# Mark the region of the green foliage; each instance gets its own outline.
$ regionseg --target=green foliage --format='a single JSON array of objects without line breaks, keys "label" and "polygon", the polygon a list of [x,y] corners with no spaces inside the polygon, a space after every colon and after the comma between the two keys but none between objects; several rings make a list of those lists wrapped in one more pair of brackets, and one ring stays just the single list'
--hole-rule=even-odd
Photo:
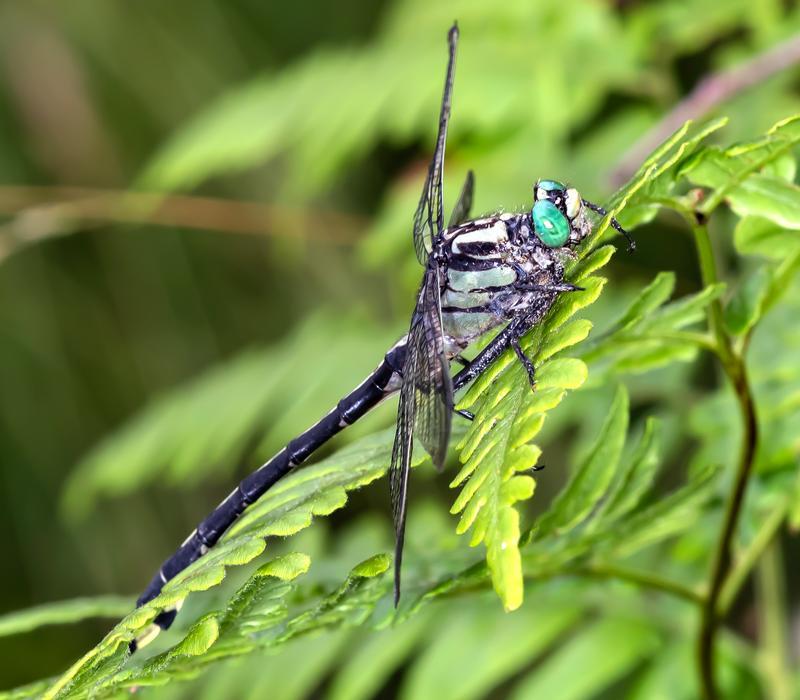
[{"label": "green foliage", "polygon": [[578,388],[586,378],[586,368],[580,361],[552,356],[584,339],[592,326],[583,320],[566,321],[576,312],[596,299],[600,294],[604,280],[589,275],[609,259],[612,250],[605,247],[586,259],[585,264],[573,267],[571,278],[586,288],[586,292],[559,302],[547,321],[530,334],[524,347],[538,368],[536,391],[532,392],[519,367],[509,355],[499,360],[475,384],[462,401],[463,405],[477,407],[476,418],[460,445],[463,467],[451,483],[451,487],[464,486],[450,512],[461,514],[457,532],[462,533],[472,528],[471,545],[486,543],[488,562],[495,588],[507,610],[515,610],[522,602],[522,576],[518,541],[520,536],[519,515],[513,507],[515,503],[533,496],[534,480],[529,476],[518,475],[536,464],[542,451],[530,443],[542,427],[546,412],[559,404],[568,390]]},{"label": "green foliage", "polygon": [[[146,637],[158,610],[181,605],[191,593],[220,587],[230,567],[246,565],[272,546],[275,537],[288,537],[347,504],[347,493],[379,479],[389,462],[391,430],[359,439],[328,458],[286,477],[249,509],[215,548],[165,586],[161,596],[125,617],[96,647],[49,687],[45,697],[116,697],[122,690],[189,681],[223,661],[305,643],[306,638],[363,629],[364,644],[334,683],[335,695],[367,697],[410,652],[452,595],[473,595],[490,582],[507,611],[521,607],[526,587],[545,593],[558,578],[575,579],[586,595],[600,579],[618,579],[671,594],[690,607],[703,604],[698,574],[649,568],[666,540],[689,537],[691,524],[703,520],[720,488],[720,465],[731,461],[729,431],[710,430],[684,483],[665,495],[653,491],[661,459],[659,422],[649,418],[629,447],[630,401],[625,385],[618,383],[596,436],[549,507],[526,528],[519,507],[533,496],[535,482],[528,472],[543,452],[533,443],[550,413],[591,375],[605,382],[695,359],[699,350],[717,351],[718,338],[692,329],[723,298],[724,284],[714,284],[672,302],[675,275],[661,272],[586,343],[592,324],[573,316],[600,298],[605,280],[595,275],[609,260],[614,249],[589,242],[568,267],[567,277],[586,291],[561,297],[542,324],[525,337],[524,346],[538,368],[536,390],[532,392],[511,352],[503,356],[469,390],[460,402],[477,414],[457,445],[463,466],[450,485],[461,489],[451,511],[460,516],[456,532],[471,531],[471,545],[486,544],[485,562],[434,551],[427,556],[439,560],[434,577],[414,567],[406,579],[407,603],[395,612],[389,605],[391,560],[381,553],[355,567],[341,584],[305,582],[314,568],[310,556],[298,552],[278,556],[260,565],[235,591],[226,585],[225,604],[200,615],[169,648],[143,661],[128,658],[128,642]],[[590,597],[537,613],[535,624],[512,621],[490,634],[516,640],[510,651],[485,664],[476,656],[457,680],[458,697],[476,697],[520,669],[524,661],[550,650],[545,664],[516,681],[512,697],[537,697],[558,691],[563,697],[582,698],[627,677],[646,660],[651,668],[641,676],[640,688],[653,688],[677,648],[669,615],[653,620],[607,612],[584,624]],[[734,175],[716,180],[705,201],[730,188],[732,177],[743,187],[762,172],[748,169],[754,148],[720,150],[681,129],[616,197],[616,212],[628,205],[651,210],[667,203],[685,171],[697,178],[707,157]],[[725,304],[725,327],[738,339],[753,334],[768,307],[778,305],[786,290],[772,288],[779,275],[788,285],[791,275],[780,263],[763,263]],[[465,619],[449,628],[408,676],[409,697],[430,697],[452,687],[449,658],[457,648],[460,660],[470,657],[461,647],[475,623]],[[784,398],[775,403],[774,386],[760,416],[777,452],[792,460],[796,450],[780,438],[796,435],[796,392],[781,381]],[[210,404],[239,373],[237,367],[166,400],[190,406],[201,396]],[[753,678],[741,659],[728,648],[726,662],[735,674],[724,682],[743,689]],[[753,368],[753,383],[759,402],[769,393],[770,378],[784,366],[772,362],[765,379]],[[160,407],[137,428],[143,430],[171,411]],[[101,602],[83,607],[83,615],[97,614]],[[769,135],[758,147],[773,156]],[[376,667],[362,679],[357,664]],[[602,663],[588,661],[605,648]],[[726,445],[714,448],[714,431]],[[797,508],[786,498],[783,513]],[[572,668],[588,668],[586,674],[569,673]],[[242,377],[254,373],[245,363]],[[239,426],[242,436],[253,426]]]},{"label": "green foliage", "polygon": [[0,618],[0,636],[16,635],[34,630],[47,625],[67,624],[93,617],[115,618],[128,612],[133,602],[132,598],[116,596],[103,596],[105,597],[77,599],[41,605],[29,609],[3,614]]},{"label": "green foliage", "polygon": [[[768,626],[798,603],[796,592],[773,584],[765,555],[800,528],[800,281],[800,197],[796,163],[800,105],[793,76],[776,76],[727,102],[720,110],[732,118],[685,124],[646,158],[628,184],[606,200],[597,196],[613,163],[679,99],[697,65],[733,67],[797,30],[800,12],[792,3],[701,0],[630,4],[457,1],[448,5],[402,0],[390,6],[371,35],[308,52],[280,70],[268,61],[262,73],[211,87],[189,104],[138,97],[144,106],[198,116],[177,123],[133,179],[146,189],[223,191],[291,207],[324,233],[324,209],[370,212],[356,248],[343,252],[301,238],[247,247],[232,264],[235,293],[222,293],[203,264],[220,250],[158,248],[159,269],[149,257],[142,280],[130,275],[128,252],[97,245],[108,256],[120,309],[133,293],[150,314],[159,312],[155,278],[179,306],[228,317],[252,314],[261,344],[237,355],[226,329],[188,333],[163,377],[148,359],[159,333],[126,327],[119,344],[141,343],[140,353],[112,368],[131,382],[118,405],[99,400],[90,432],[62,451],[52,429],[25,441],[0,425],[6,480],[46,481],[25,459],[53,443],[59,463],[104,433],[68,477],[60,500],[69,521],[51,520],[79,543],[46,561],[41,550],[53,508],[21,508],[11,487],[6,514],[18,532],[34,532],[27,566],[13,569],[37,582],[28,598],[55,585],[46,571],[74,569],[80,586],[132,591],[176,540],[171,530],[192,522],[238,473],[267,457],[355,385],[403,330],[419,275],[408,241],[408,227],[434,130],[444,57],[442,28],[458,17],[462,33],[446,179],[448,198],[468,166],[478,173],[476,212],[530,205],[529,186],[537,175],[567,178],[636,232],[640,255],[612,254],[616,234],[605,218],[567,266],[567,278],[585,291],[562,296],[543,323],[522,341],[537,367],[536,392],[512,353],[503,356],[459,400],[477,419],[455,429],[450,517],[419,448],[416,454],[402,605],[393,609],[385,474],[391,447],[391,407],[346,432],[319,461],[288,476],[252,506],[214,549],[165,586],[159,598],[134,611],[129,598],[99,596],[32,607],[0,617],[0,637],[37,644],[49,625],[74,624],[84,651],[100,617],[126,615],[93,649],[40,665],[43,678],[2,697],[183,697],[366,698],[388,693],[403,698],[686,698],[700,698],[710,673],[697,667],[698,620],[710,607],[723,623],[714,633],[712,681],[721,697],[788,699],[800,680],[787,640]],[[15,350],[37,375],[100,348],[113,357],[117,310],[76,309],[54,334],[45,324]],[[174,628],[131,657],[127,645],[150,634],[159,610],[183,605]],[[40,384],[20,379],[15,404],[0,417],[26,429],[46,421],[17,408]],[[19,280],[47,278],[53,262],[36,258],[0,296],[15,301]],[[728,548],[719,538],[737,483],[745,493]],[[93,376],[81,386],[59,416],[76,412],[103,381]],[[718,599],[710,597],[711,568],[729,561]],[[199,279],[205,294],[194,300],[175,279]],[[60,254],[58,275],[86,295]],[[0,120],[0,150],[11,151],[17,141]],[[46,312],[66,294],[66,286],[47,289]],[[243,273],[249,263],[269,282],[256,288]],[[78,348],[60,342],[65,328],[87,339]],[[746,402],[752,400],[759,438],[748,432]],[[188,361],[186,347],[218,350]],[[16,378],[8,371],[3,391],[13,397]],[[127,416],[155,386],[160,395]],[[372,199],[354,195],[374,178]],[[183,377],[205,363],[213,366],[191,380]],[[797,553],[787,548],[786,578]],[[103,54],[97,37],[88,56]]]},{"label": "green foliage", "polygon": [[[230,469],[251,444],[253,434],[259,435],[261,444],[256,453],[265,459],[284,445],[287,435],[296,434],[307,427],[304,423],[313,396],[312,406],[333,405],[344,393],[357,384],[377,357],[393,342],[394,336],[386,332],[364,331],[358,319],[325,320],[321,314],[309,319],[293,337],[276,349],[252,350],[220,365],[206,375],[166,395],[89,454],[75,470],[65,492],[64,506],[73,515],[84,513],[95,498],[101,495],[121,495],[141,487],[154,479],[178,485],[189,479],[196,480],[212,473],[230,474]],[[313,362],[319,351],[315,339],[321,336],[332,338],[326,347],[326,356],[339,371],[332,374],[327,366]],[[304,375],[303,395],[297,396],[296,376]]]},{"label": "green foliage", "polygon": [[[326,51],[297,64],[277,79],[273,76],[260,77],[231,91],[176,135],[148,166],[142,178],[147,187],[186,187],[220,172],[244,167],[289,150],[296,166],[291,185],[304,190],[320,188],[348,162],[379,140],[399,141],[412,133],[434,134],[435,124],[428,115],[435,112],[441,94],[441,71],[432,68],[443,64],[442,28],[458,17],[464,42],[459,55],[459,75],[470,76],[468,81],[459,78],[456,91],[457,117],[453,123],[454,138],[473,129],[519,132],[514,146],[531,150],[530,133],[554,150],[553,138],[564,141],[570,128],[599,105],[602,85],[636,83],[638,55],[620,38],[621,27],[610,7],[588,3],[563,8],[551,32],[539,35],[536,43],[528,41],[531,32],[551,20],[551,10],[516,0],[491,9],[469,0],[438,9],[416,0],[395,6],[375,40],[359,50]],[[573,61],[560,63],[558,81],[540,79],[546,67],[535,59],[548,51],[573,56]],[[486,152],[476,170],[486,173],[485,160],[494,160],[493,172],[501,163]],[[592,55],[592,71],[583,70],[586,60]],[[516,129],[521,124],[532,125],[532,132]],[[618,44],[618,51],[606,51],[609,42]]]}]

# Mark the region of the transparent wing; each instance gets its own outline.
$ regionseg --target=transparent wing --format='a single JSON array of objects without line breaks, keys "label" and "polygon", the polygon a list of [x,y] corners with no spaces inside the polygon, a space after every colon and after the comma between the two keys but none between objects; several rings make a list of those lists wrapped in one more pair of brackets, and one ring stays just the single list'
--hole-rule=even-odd
[{"label": "transparent wing", "polygon": [[390,488],[396,537],[395,560],[395,605],[399,599],[401,567],[405,527],[408,477],[415,432],[436,466],[441,469],[445,460],[450,433],[453,405],[453,387],[445,354],[441,316],[438,266],[433,261],[427,266],[408,336],[406,357],[400,394],[397,423],[390,470]]},{"label": "transparent wing", "polygon": [[474,192],[474,172],[470,170],[467,175],[457,202],[452,212],[448,224],[448,228],[456,226],[461,224],[468,220],[472,208]]},{"label": "transparent wing", "polygon": [[415,394],[415,434],[431,457],[437,469],[443,468],[447,453],[453,410],[453,391],[448,362],[445,353],[441,314],[439,272],[438,267],[433,264],[427,269],[421,293],[416,326],[410,338],[410,351],[414,358],[414,371],[411,376]]},{"label": "transparent wing", "polygon": [[447,130],[451,106],[456,50],[459,33],[455,23],[448,33],[449,57],[443,96],[440,113],[436,148],[430,164],[420,200],[414,218],[413,237],[416,254],[419,261],[425,266],[435,240],[444,228],[443,211],[443,168]]}]

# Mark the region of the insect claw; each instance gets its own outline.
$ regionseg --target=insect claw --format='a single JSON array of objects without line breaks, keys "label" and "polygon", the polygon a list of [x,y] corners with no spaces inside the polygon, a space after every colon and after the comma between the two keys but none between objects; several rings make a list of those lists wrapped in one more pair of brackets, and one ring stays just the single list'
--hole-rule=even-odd
[{"label": "insect claw", "polygon": [[[631,236],[614,217],[611,217],[610,224],[615,230],[626,238],[628,242],[627,252],[632,253],[637,249],[635,241]],[[605,217],[608,213],[604,208],[587,200],[583,199],[582,203],[590,209],[601,216]]]},{"label": "insect claw", "polygon": [[474,420],[475,416],[472,412],[462,409],[454,409],[454,412],[466,419],[470,421]]},{"label": "insect claw", "polygon": [[460,354],[456,354],[458,355],[453,356],[453,360],[457,362],[465,368],[470,366],[471,362]]},{"label": "insect claw", "polygon": [[518,358],[526,370],[530,387],[532,391],[535,391],[536,386],[535,375],[535,368],[533,364],[521,348],[517,339],[514,339],[509,343],[514,350]]},{"label": "insect claw", "polygon": [[557,284],[547,284],[543,285],[531,284],[521,284],[515,285],[515,289],[522,291],[555,292],[555,293],[581,291],[585,291],[585,289],[568,283],[561,283]]},{"label": "insect claw", "polygon": [[539,465],[534,465],[520,472],[522,474],[526,474],[532,476],[537,472],[542,471],[547,465],[541,464]]}]

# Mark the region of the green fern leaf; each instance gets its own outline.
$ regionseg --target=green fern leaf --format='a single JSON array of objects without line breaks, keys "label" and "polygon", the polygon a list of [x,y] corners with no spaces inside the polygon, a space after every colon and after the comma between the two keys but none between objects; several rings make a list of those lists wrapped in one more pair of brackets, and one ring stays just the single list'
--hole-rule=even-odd
[{"label": "green fern leaf", "polygon": [[704,308],[721,296],[725,288],[722,284],[714,285],[670,303],[666,303],[674,285],[674,277],[668,273],[659,273],[654,279],[606,331],[587,343],[579,356],[593,368],[592,384],[596,385],[608,381],[612,375],[626,373],[641,373],[677,361],[686,362],[695,359],[702,336],[680,334],[681,330],[702,320]]},{"label": "green fern leaf", "polygon": [[585,269],[579,263],[572,271],[570,278],[587,290],[559,303],[545,324],[526,337],[522,345],[538,369],[536,391],[532,393],[521,370],[508,354],[483,376],[469,392],[463,403],[469,405],[480,398],[480,409],[460,446],[463,467],[450,485],[463,487],[450,512],[462,514],[457,528],[460,534],[472,528],[471,545],[486,543],[488,565],[495,588],[507,610],[514,610],[521,604],[523,595],[521,563],[518,544],[520,536],[519,515],[513,505],[533,495],[534,479],[520,473],[535,465],[541,449],[529,443],[541,429],[547,411],[559,404],[568,389],[578,388],[586,378],[586,366],[577,360],[552,356],[584,339],[591,328],[585,320],[564,324],[570,316],[596,299],[602,290],[603,280],[587,276],[587,271],[596,269],[610,258],[612,251],[606,246],[589,257]]},{"label": "green fern leaf", "polygon": [[573,529],[592,513],[603,495],[607,491],[617,469],[617,465],[622,453],[628,426],[628,414],[629,402],[627,392],[621,384],[617,389],[613,402],[595,445],[588,457],[577,469],[565,489],[559,494],[546,516],[541,519],[537,526],[536,539]]},{"label": "green fern leaf", "polygon": [[14,635],[32,631],[44,626],[73,623],[92,618],[112,618],[121,616],[128,612],[133,604],[133,598],[117,596],[101,596],[93,598],[81,598],[45,604],[23,610],[11,612],[0,616],[0,637]]},{"label": "green fern leaf", "polygon": [[[708,216],[722,200],[727,200],[734,211],[741,216],[753,215],[765,217],[779,225],[794,228],[800,227],[800,199],[797,188],[783,178],[762,171],[785,157],[800,140],[800,116],[794,116],[777,122],[764,137],[753,141],[737,144],[726,149],[706,147],[687,163],[682,172],[694,183],[712,190],[699,209]],[[775,188],[775,194],[770,197],[770,186]]]},{"label": "green fern leaf", "polygon": [[[265,538],[292,534],[308,526],[315,515],[328,514],[345,504],[347,491],[374,481],[384,473],[389,461],[393,431],[385,431],[366,438],[344,448],[335,455],[315,465],[304,468],[283,480],[244,515],[215,548],[165,585],[163,591],[156,599],[132,612],[109,633],[100,644],[64,674],[52,688],[52,697],[61,697],[63,692],[86,683],[100,675],[116,672],[125,660],[129,642],[143,633],[160,610],[181,605],[188,594],[218,585],[225,577],[227,567],[246,564],[262,553],[266,546]],[[424,458],[419,454],[412,463],[418,464]],[[268,573],[274,576],[277,572],[274,564]],[[209,634],[211,622],[202,627]]]},{"label": "green fern leaf", "polygon": [[[588,564],[615,565],[622,559],[684,531],[686,522],[696,522],[716,490],[720,469],[708,468],[694,471],[685,485],[650,505],[646,505],[646,497],[653,485],[659,463],[656,423],[648,419],[640,441],[627,459],[622,460],[628,417],[627,393],[621,386],[616,393],[605,422],[582,464],[573,470],[571,477],[548,511],[543,514],[521,546],[522,577],[528,580],[545,580],[558,575],[579,572]],[[446,577],[422,593],[411,610],[415,613],[432,601],[484,586],[490,581],[497,586],[488,561]]]},{"label": "green fern leaf", "polygon": [[[365,372],[396,338],[392,333],[366,327],[362,319],[348,319],[321,312],[303,323],[297,332],[272,348],[248,351],[163,395],[90,452],[71,475],[62,501],[69,516],[82,516],[99,496],[121,496],[156,480],[174,486],[209,478],[228,477],[257,434],[260,438],[259,455],[266,456],[280,448],[288,436],[305,429],[308,414],[323,413],[360,380]],[[328,338],[328,360],[340,369],[332,374],[326,366],[317,362],[318,338]],[[296,376],[305,376],[306,394],[297,396]]]},{"label": "green fern leaf", "polygon": [[589,625],[546,661],[543,667],[532,673],[519,684],[511,696],[515,700],[557,697],[564,700],[576,700],[594,696],[631,670],[659,645],[659,639],[650,626],[637,619],[619,617],[606,619]]}]

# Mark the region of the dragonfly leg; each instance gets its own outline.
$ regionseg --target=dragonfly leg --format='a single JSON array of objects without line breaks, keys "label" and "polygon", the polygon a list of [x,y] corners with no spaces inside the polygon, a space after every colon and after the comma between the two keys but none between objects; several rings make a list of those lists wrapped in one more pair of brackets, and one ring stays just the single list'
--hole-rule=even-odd
[{"label": "dragonfly leg", "polygon": [[584,288],[567,283],[561,283],[548,285],[527,284],[523,283],[515,285],[515,289],[522,291],[545,292],[563,292],[584,291]]},{"label": "dragonfly leg", "polygon": [[455,413],[470,421],[474,420],[475,416],[472,412],[462,409],[453,409]]},{"label": "dragonfly leg", "polygon": [[534,473],[544,470],[546,465],[542,464],[538,465],[534,465],[518,473],[524,474],[528,474],[532,476]]},{"label": "dragonfly leg", "polygon": [[467,359],[461,354],[457,354],[451,358],[463,366],[461,367],[470,367],[471,361]]},{"label": "dragonfly leg", "polygon": [[[628,243],[628,252],[633,253],[637,245],[630,235],[621,225],[616,219],[612,217],[610,223],[613,228],[627,239]],[[602,207],[584,199],[582,203],[596,213],[603,217],[607,216],[607,211]]]},{"label": "dragonfly leg", "polygon": [[457,391],[480,375],[511,345],[512,341],[521,337],[532,325],[528,318],[524,317],[516,318],[488,344],[468,366],[456,374],[453,380],[453,388]]},{"label": "dragonfly leg", "polygon": [[513,348],[518,358],[526,370],[530,386],[532,390],[535,390],[536,385],[535,376],[535,369],[533,363],[524,352],[520,346],[517,338],[512,338],[510,342],[511,347]]}]

